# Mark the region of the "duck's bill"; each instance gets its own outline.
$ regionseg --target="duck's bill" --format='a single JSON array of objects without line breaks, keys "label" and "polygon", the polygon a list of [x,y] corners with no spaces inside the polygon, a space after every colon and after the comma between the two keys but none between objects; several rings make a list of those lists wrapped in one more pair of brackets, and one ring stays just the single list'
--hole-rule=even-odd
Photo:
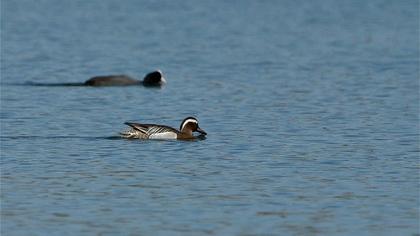
[{"label": "duck's bill", "polygon": [[207,135],[207,133],[199,127],[198,126],[196,131],[202,134],[203,135]]}]

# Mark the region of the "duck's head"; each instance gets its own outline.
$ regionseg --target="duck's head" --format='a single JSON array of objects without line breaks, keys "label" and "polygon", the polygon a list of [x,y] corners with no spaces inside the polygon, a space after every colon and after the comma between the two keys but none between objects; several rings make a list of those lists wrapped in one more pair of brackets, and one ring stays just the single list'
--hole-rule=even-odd
[{"label": "duck's head", "polygon": [[203,135],[207,135],[207,133],[199,127],[197,118],[192,117],[186,117],[182,122],[180,127],[180,131],[183,133],[186,133],[192,135],[192,132],[198,132]]},{"label": "duck's head", "polygon": [[142,82],[144,86],[162,86],[167,83],[166,82],[165,78],[163,76],[162,72],[159,70],[148,73],[146,76],[145,76]]}]

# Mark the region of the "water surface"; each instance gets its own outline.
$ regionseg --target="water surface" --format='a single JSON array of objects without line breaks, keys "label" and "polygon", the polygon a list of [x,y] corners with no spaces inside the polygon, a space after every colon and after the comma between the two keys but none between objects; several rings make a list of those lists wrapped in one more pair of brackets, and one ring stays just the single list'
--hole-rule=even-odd
[{"label": "water surface", "polygon": [[[419,235],[419,1],[394,2],[377,0],[371,1],[158,1],[19,1],[3,0],[1,11],[1,235],[409,235]],[[124,128],[124,121],[158,123],[178,127],[183,118],[193,115],[198,118],[201,126],[208,134],[208,139],[194,142],[122,140],[111,138]],[[140,87],[115,87],[109,88],[24,86],[25,82],[50,83],[82,82],[95,75],[126,74],[139,78],[155,69],[162,69],[169,84],[161,90]]]}]

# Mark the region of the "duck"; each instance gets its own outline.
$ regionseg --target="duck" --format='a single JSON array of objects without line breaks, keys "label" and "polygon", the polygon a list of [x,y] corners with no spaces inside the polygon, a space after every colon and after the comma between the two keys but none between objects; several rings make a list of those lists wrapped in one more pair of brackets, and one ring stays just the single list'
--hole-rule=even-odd
[{"label": "duck", "polygon": [[[207,135],[207,133],[199,127],[198,120],[194,117],[186,117],[182,122],[179,130],[165,125],[148,124],[144,124],[129,122],[125,122],[125,124],[132,128],[120,133],[121,137],[131,139],[159,139],[163,140],[172,139],[189,140],[198,138]],[[201,134],[195,137],[192,132],[197,132]]]},{"label": "duck", "polygon": [[166,80],[163,76],[162,72],[159,70],[157,70],[146,74],[142,81],[138,80],[126,75],[116,75],[96,76],[91,78],[84,82],[83,85],[88,86],[123,86],[138,85],[142,85],[146,87],[158,87],[162,86],[166,84]]}]

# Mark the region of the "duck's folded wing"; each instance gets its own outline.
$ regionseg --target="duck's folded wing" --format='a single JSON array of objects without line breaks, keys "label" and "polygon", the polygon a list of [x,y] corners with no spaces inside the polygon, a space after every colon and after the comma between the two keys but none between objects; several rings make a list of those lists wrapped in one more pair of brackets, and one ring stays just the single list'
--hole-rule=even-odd
[{"label": "duck's folded wing", "polygon": [[149,126],[147,125],[137,123],[129,122],[127,122],[123,123],[133,128],[134,129],[139,131],[145,134],[148,134]]},{"label": "duck's folded wing", "polygon": [[125,124],[133,128],[134,129],[139,131],[143,133],[148,136],[155,134],[170,132],[176,133],[179,132],[175,129],[167,126],[151,124],[142,124],[129,122],[125,122]]}]

